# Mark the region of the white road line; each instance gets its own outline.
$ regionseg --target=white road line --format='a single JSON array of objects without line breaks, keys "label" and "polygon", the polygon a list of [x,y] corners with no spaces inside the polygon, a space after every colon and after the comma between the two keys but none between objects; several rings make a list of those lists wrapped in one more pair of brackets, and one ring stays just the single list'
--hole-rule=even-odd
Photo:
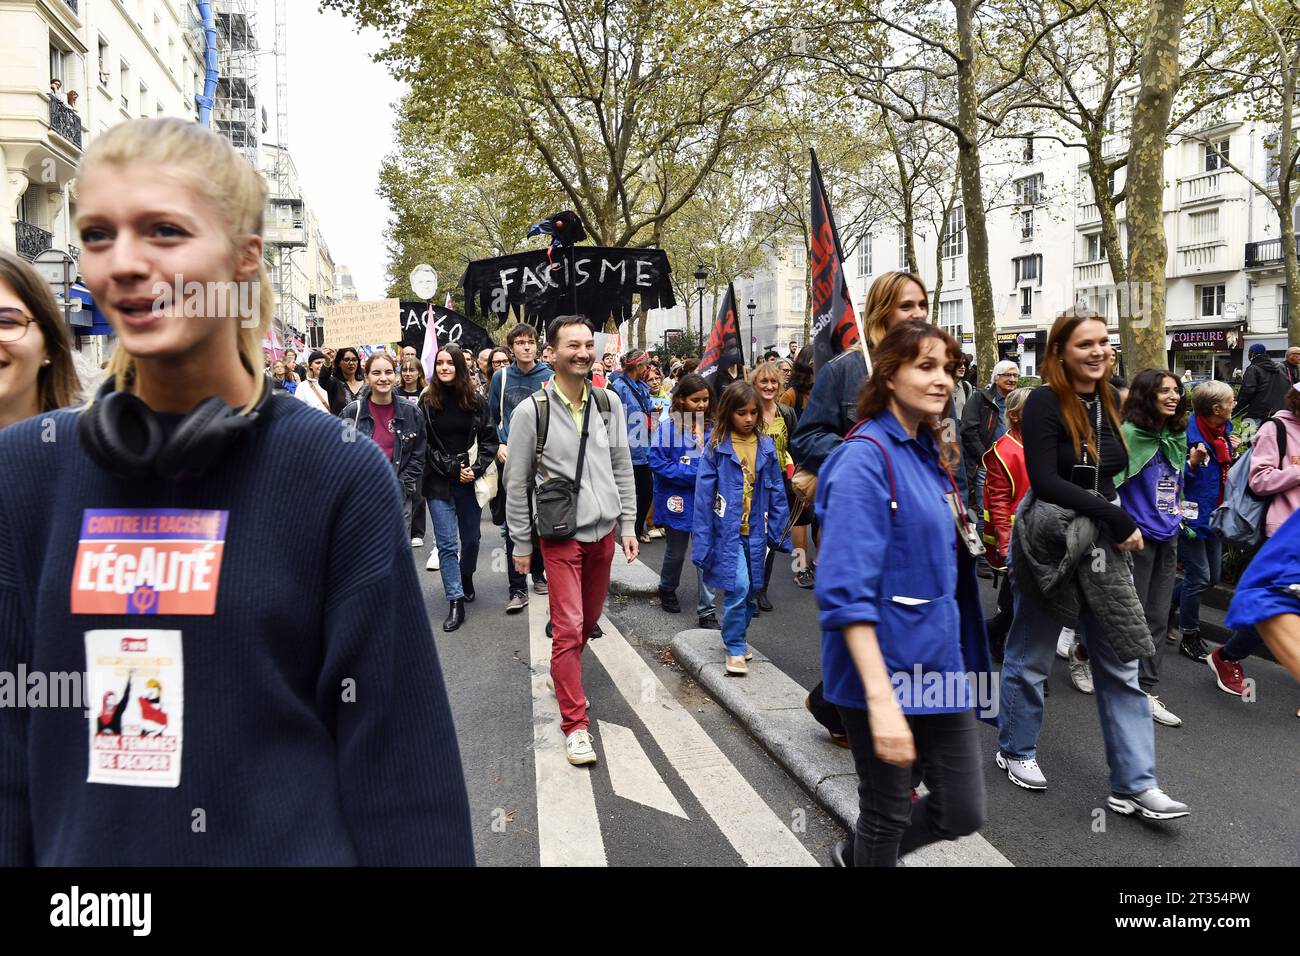
[{"label": "white road line", "polygon": [[599,724],[603,755],[608,769],[614,794],[623,798],[684,819],[689,819],[641,747],[631,729],[602,720]]},{"label": "white road line", "polygon": [[573,767],[567,761],[559,708],[550,679],[551,640],[545,634],[549,606],[544,601],[532,600],[528,612],[534,733],[534,757],[537,800],[539,853],[541,866],[607,866],[607,861],[588,767]]},{"label": "white road line", "polygon": [[589,645],[633,711],[643,722],[678,773],[747,865],[819,866],[816,860],[738,771],[688,712],[675,700],[647,664],[606,617],[601,618],[604,636]]}]

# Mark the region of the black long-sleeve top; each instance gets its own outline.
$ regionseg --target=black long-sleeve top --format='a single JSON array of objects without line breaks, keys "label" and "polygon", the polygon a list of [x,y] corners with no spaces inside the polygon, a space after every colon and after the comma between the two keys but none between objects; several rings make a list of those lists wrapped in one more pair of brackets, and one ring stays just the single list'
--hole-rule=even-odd
[{"label": "black long-sleeve top", "polygon": [[[1037,498],[1092,518],[1102,524],[1117,543],[1127,539],[1137,527],[1132,517],[1119,506],[1113,478],[1126,469],[1128,462],[1126,447],[1103,413],[1099,443],[1100,457],[1097,490],[1101,497],[1071,481],[1073,465],[1082,463],[1061,413],[1060,401],[1050,386],[1044,385],[1034,389],[1025,405],[1021,429],[1024,444],[1026,468],[1031,486]],[[1088,416],[1090,432],[1095,432],[1095,420],[1091,412]]]}]

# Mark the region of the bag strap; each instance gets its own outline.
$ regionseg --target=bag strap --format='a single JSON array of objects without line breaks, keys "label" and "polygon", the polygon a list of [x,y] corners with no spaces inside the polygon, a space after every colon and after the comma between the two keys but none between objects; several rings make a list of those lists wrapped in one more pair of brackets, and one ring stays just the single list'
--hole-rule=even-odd
[{"label": "bag strap", "polygon": [[503,369],[502,375],[503,375],[499,396],[500,407],[499,408],[499,423],[504,424],[504,410],[506,387],[506,380],[508,376],[509,366]]},{"label": "bag strap", "polygon": [[1275,425],[1277,434],[1276,438],[1278,450],[1279,462],[1279,468],[1284,467],[1286,457],[1288,436],[1284,423],[1279,419],[1275,417],[1268,419]]},{"label": "bag strap", "polygon": [[897,517],[898,507],[894,475],[890,458],[882,443],[873,437],[860,432],[856,427],[846,436],[845,441],[858,440],[869,441],[879,449],[884,459],[890,491],[890,504],[891,518]]},{"label": "bag strap", "polygon": [[594,393],[589,393],[588,400],[584,409],[580,442],[578,453],[578,462],[574,480],[575,488],[575,502],[580,494],[582,473],[585,465],[585,452],[589,431],[589,423],[592,405],[596,402]]},{"label": "bag strap", "polygon": [[548,397],[544,389],[534,393],[531,397],[535,407],[536,423],[536,436],[534,458],[534,472],[542,472],[543,480],[547,478],[542,465],[542,454],[546,441],[549,429],[550,407]]}]

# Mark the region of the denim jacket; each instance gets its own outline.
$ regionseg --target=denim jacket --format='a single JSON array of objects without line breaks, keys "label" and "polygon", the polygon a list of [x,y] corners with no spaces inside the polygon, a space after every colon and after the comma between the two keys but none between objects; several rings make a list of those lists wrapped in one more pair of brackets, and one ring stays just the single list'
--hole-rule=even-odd
[{"label": "denim jacket", "polygon": [[[842,442],[844,437],[857,421],[857,401],[862,382],[866,377],[866,364],[859,350],[854,348],[839,354],[819,369],[805,407],[790,441],[791,453],[796,466],[817,473],[826,459]],[[964,502],[969,497],[964,451],[961,458],[955,470],[955,479]],[[960,435],[960,422],[953,399],[949,417],[954,419],[953,429]]]}]

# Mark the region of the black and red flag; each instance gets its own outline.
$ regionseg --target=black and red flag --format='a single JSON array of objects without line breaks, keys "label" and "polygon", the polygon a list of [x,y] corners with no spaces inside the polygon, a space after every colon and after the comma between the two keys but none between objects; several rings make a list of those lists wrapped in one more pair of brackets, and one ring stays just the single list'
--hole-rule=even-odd
[{"label": "black and red flag", "polygon": [[844,350],[861,346],[861,330],[851,302],[844,266],[844,256],[815,151],[811,149],[811,226],[812,330],[814,367],[818,369]]},{"label": "black and red flag", "polygon": [[742,370],[745,363],[738,320],[734,287],[729,283],[726,295],[714,323],[697,371],[712,383],[712,377],[720,370],[726,370],[738,365]]}]

